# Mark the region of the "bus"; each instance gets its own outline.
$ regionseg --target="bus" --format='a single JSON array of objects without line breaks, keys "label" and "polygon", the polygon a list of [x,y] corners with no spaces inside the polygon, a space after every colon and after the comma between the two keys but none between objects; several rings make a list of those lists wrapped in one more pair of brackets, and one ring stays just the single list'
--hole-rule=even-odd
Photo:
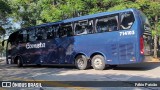
[{"label": "bus", "polygon": [[16,64],[20,67],[31,64],[40,65],[75,65],[78,69],[83,70],[92,67],[96,70],[102,70],[106,68],[106,66],[110,66],[114,67],[121,64],[127,64],[140,63],[145,61],[152,54],[151,41],[152,40],[150,26],[149,22],[146,16],[139,10],[132,8],[128,9],[110,12],[103,12],[95,14],[77,17],[63,20],[56,22],[47,23],[40,25],[24,28],[18,30],[10,35],[7,41],[6,50],[6,63]]}]

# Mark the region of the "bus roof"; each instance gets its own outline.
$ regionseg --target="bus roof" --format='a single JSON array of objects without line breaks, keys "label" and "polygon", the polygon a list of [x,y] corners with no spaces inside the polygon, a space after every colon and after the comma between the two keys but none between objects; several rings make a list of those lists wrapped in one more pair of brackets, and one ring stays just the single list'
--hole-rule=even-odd
[{"label": "bus roof", "polygon": [[121,10],[109,12],[103,12],[89,15],[77,17],[63,20],[55,22],[46,23],[34,26],[23,28],[19,29],[18,31],[26,30],[31,29],[44,27],[53,25],[57,25],[65,23],[75,22],[76,21],[89,19],[99,17],[106,15],[114,14],[122,12],[131,11],[137,10],[133,8],[131,8],[129,9]]}]

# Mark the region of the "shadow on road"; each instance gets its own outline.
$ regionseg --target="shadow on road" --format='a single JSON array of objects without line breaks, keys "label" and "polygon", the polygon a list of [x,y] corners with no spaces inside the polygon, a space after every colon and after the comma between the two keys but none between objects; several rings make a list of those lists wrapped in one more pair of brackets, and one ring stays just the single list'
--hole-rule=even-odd
[{"label": "shadow on road", "polygon": [[[138,71],[143,71],[155,69],[155,68],[160,67],[160,62],[146,62],[142,63],[130,64],[122,65],[118,65],[118,66],[114,68],[110,67],[106,67],[105,71],[106,70],[111,70],[109,69],[118,70],[123,70]],[[59,69],[63,68],[68,69],[75,69],[77,68],[73,65],[25,65],[21,68],[55,68]],[[8,68],[19,68],[15,65],[10,65],[12,66]],[[93,69],[91,66],[89,69]]]},{"label": "shadow on road", "polygon": [[[160,81],[160,78],[154,77],[149,77],[142,75],[131,75],[127,73],[115,73],[116,71],[113,73],[109,73],[99,74],[101,73],[109,71],[108,69],[112,69],[113,68],[106,68],[106,70],[100,71],[96,71],[96,74],[91,72],[95,72],[95,70],[78,70],[73,66],[62,66],[44,65],[40,66],[32,65],[28,65],[18,69],[16,65],[10,65],[0,64],[0,68],[5,69],[9,68],[14,69],[15,67],[15,70],[8,70],[10,71],[1,70],[1,76],[0,80],[15,80],[17,77],[20,81],[27,80],[39,80],[58,81]],[[132,64],[124,65],[120,65],[116,68],[114,68],[114,70],[121,70],[138,71],[142,71],[150,70],[156,68],[160,66],[160,63],[147,62],[147,63]],[[147,87],[138,87],[137,86],[138,90],[144,90],[142,89],[149,90],[154,88]],[[135,88],[128,88],[124,87],[120,90],[135,90]],[[95,88],[100,88],[100,90],[106,90],[106,88],[97,87]],[[155,87],[156,90],[158,90],[157,87]],[[129,73],[133,73],[135,72],[131,72]],[[117,90],[117,89],[118,88],[114,89]],[[89,71],[90,73],[88,73]]]},{"label": "shadow on road", "polygon": [[[144,71],[154,69],[158,67],[160,67],[160,62],[144,62],[142,63],[129,64],[119,65],[118,66],[114,68],[107,66],[105,70],[111,70],[109,69],[118,70],[123,70],[138,71]],[[5,68],[10,68],[14,69],[17,68],[15,69],[20,68],[36,68],[34,69],[39,68],[55,68],[59,69],[63,68],[68,69],[75,69],[77,68],[73,65],[25,65],[22,67],[17,67],[17,65],[15,64],[10,65],[12,64],[5,64],[5,62],[2,63],[0,63],[0,69]],[[89,69],[93,69],[91,66]]]},{"label": "shadow on road", "polygon": [[158,67],[160,67],[160,62],[146,62],[142,63],[131,64],[121,65],[118,66],[118,67],[112,69],[117,70],[130,70],[141,71],[154,69]]}]

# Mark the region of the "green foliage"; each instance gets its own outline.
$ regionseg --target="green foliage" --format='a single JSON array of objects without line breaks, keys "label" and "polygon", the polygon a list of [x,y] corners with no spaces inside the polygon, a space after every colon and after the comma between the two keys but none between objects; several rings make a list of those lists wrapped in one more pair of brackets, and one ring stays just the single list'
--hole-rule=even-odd
[{"label": "green foliage", "polygon": [[0,35],[5,34],[5,32],[4,28],[0,26]]},{"label": "green foliage", "polygon": [[[128,8],[135,8],[140,10],[144,12],[153,24],[152,25],[152,29],[155,30],[155,27],[157,23],[158,25],[158,21],[155,22],[155,16],[157,15],[159,19],[160,15],[160,2],[157,0],[75,0],[77,1],[73,0],[8,0],[9,2],[9,4],[8,4],[12,9],[12,13],[11,15],[15,22],[21,22],[21,26],[24,27],[37,25],[42,23],[58,21],[64,19],[80,16],[89,14],[98,13],[96,12],[111,11],[120,10]],[[159,32],[158,27],[156,33],[157,35]],[[7,9],[7,11],[10,11],[10,9]]]},{"label": "green foliage", "polygon": [[11,13],[11,9],[5,0],[0,0],[0,19],[4,19],[7,14],[10,13]]},{"label": "green foliage", "polygon": [[38,7],[37,2],[34,2],[37,0],[9,0],[9,4],[12,9],[13,13],[12,12],[11,16],[14,20],[16,22],[21,22],[22,27],[24,27],[36,25],[37,21],[39,20],[41,8],[39,8],[39,5]]},{"label": "green foliage", "polygon": [[[6,18],[8,17],[12,18],[14,22],[16,22],[20,23],[22,28],[30,26],[34,26],[40,24],[48,22],[53,22],[69,18],[85,15],[97,13],[99,12],[110,11],[120,10],[130,8],[135,8],[140,10],[146,14],[149,19],[149,20],[151,23],[152,30],[152,34],[153,36],[155,35],[160,36],[160,1],[158,0],[0,0],[0,26],[2,26],[2,24],[9,24]],[[11,31],[11,29],[9,29],[7,30]]]}]

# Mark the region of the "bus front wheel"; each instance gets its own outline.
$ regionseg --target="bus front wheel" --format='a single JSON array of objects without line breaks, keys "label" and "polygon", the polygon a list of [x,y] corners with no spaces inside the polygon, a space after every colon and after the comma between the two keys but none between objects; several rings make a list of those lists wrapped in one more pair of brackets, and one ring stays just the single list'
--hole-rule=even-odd
[{"label": "bus front wheel", "polygon": [[87,69],[89,67],[89,63],[87,59],[84,55],[80,55],[76,57],[75,64],[78,69],[83,70]]},{"label": "bus front wheel", "polygon": [[22,67],[23,65],[23,64],[22,60],[19,56],[17,60],[17,65],[18,67]]},{"label": "bus front wheel", "polygon": [[95,55],[92,59],[91,63],[92,61],[92,67],[96,70],[104,70],[106,66],[105,64],[104,57],[101,55]]}]

